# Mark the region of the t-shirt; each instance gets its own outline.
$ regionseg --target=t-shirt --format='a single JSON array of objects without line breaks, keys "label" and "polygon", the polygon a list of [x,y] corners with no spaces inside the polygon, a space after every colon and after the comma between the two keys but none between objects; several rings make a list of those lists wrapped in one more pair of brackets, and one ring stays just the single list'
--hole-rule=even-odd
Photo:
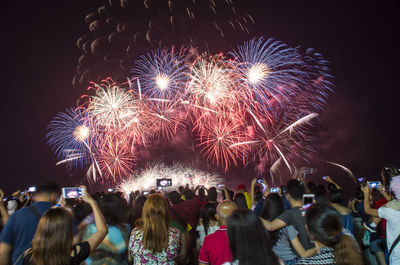
[{"label": "t-shirt", "polygon": [[[103,264],[112,265],[122,265],[127,264],[127,255],[129,235],[129,231],[125,226],[120,226],[108,225],[108,233],[101,243],[92,253],[85,261],[87,265],[99,265]],[[96,225],[92,223],[88,225],[85,229],[82,240],[86,240],[93,234],[97,232]]]},{"label": "t-shirt", "polygon": [[298,237],[305,250],[306,250],[310,249],[314,247],[314,245],[310,240],[305,229],[305,218],[302,214],[301,209],[300,207],[295,207],[284,211],[284,212],[277,218],[283,221],[286,225],[292,225],[298,233]]},{"label": "t-shirt", "polygon": [[276,255],[284,260],[292,260],[298,257],[294,252],[292,247],[290,241],[294,239],[298,234],[297,230],[291,225],[288,225],[279,230],[279,237],[277,241],[273,247],[273,250]]},{"label": "t-shirt", "polygon": [[[12,264],[14,264],[24,251],[31,247],[31,243],[36,231],[39,219],[34,213],[30,207],[26,207],[16,211],[13,215],[11,215],[1,233],[0,238],[0,242],[4,242],[13,246],[12,257]],[[54,205],[50,202],[36,202],[32,204],[38,211],[40,215],[43,215],[45,211],[46,211]],[[22,265],[22,259],[17,263]]]},{"label": "t-shirt", "polygon": [[[387,223],[385,219],[382,219],[379,225],[380,225],[380,229],[379,231],[380,235],[382,238],[386,238],[386,227]],[[388,201],[384,198],[380,198],[382,199],[377,200],[374,206],[375,209],[378,209],[383,206],[387,204]]]},{"label": "t-shirt", "polygon": [[[387,223],[386,228],[386,238],[388,250],[390,250],[391,247],[394,242],[399,235],[400,233],[400,211],[390,208],[384,207],[382,207],[378,209],[378,214],[380,218],[382,218],[386,219]],[[393,250],[392,254],[390,256],[389,264],[400,264],[400,243],[398,243]]]},{"label": "t-shirt", "polygon": [[311,257],[300,258],[296,264],[299,265],[313,264],[316,265],[331,265],[336,264],[334,257],[334,249],[329,247],[319,248],[319,253],[318,253]]},{"label": "t-shirt", "polygon": [[228,237],[226,229],[226,226],[221,226],[219,230],[205,237],[204,242],[202,246],[198,257],[198,261],[202,263],[214,265],[220,265],[224,263],[232,260],[232,254],[230,250]]},{"label": "t-shirt", "polygon": [[204,238],[208,235],[213,233],[218,230],[219,230],[220,227],[218,225],[210,226],[209,226],[207,231],[208,233],[206,236],[205,231],[205,230],[203,225],[198,225],[196,229],[197,232],[199,232],[199,240],[200,246],[202,246],[204,241]]},{"label": "t-shirt", "polygon": [[[78,265],[80,264],[89,256],[90,252],[90,246],[88,242],[86,241],[83,242],[73,246],[73,255],[70,261],[70,265]],[[33,253],[30,253],[23,257],[23,265],[28,265],[32,264],[30,262],[31,254]],[[79,251],[77,247],[78,246],[80,247]]]}]

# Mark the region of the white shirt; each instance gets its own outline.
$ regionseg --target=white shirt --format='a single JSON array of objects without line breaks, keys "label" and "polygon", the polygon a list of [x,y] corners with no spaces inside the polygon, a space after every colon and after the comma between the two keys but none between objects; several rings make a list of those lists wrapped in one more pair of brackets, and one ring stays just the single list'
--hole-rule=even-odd
[{"label": "white shirt", "polygon": [[199,242],[200,246],[202,246],[204,241],[204,239],[207,235],[211,234],[218,230],[220,227],[217,223],[213,226],[209,226],[208,229],[208,233],[206,236],[205,232],[204,227],[203,225],[198,225],[196,229],[199,233]]},{"label": "white shirt", "polygon": [[[399,235],[400,233],[400,211],[390,208],[384,207],[380,207],[378,210],[378,214],[380,218],[384,218],[387,222],[386,231],[387,245],[389,251],[391,247],[394,242]],[[392,264],[400,264],[400,241],[395,247],[390,257],[389,263]]]}]

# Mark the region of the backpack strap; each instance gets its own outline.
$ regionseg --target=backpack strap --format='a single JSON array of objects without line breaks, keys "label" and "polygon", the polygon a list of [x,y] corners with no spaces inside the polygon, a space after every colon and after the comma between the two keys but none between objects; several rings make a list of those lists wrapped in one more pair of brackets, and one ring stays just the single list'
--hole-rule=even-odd
[{"label": "backpack strap", "polygon": [[41,217],[41,215],[38,210],[35,206],[31,205],[29,208],[30,210],[31,208],[31,210],[37,218],[39,220]]},{"label": "backpack strap", "polygon": [[399,243],[400,239],[400,234],[399,234],[396,239],[393,243],[389,251],[389,252],[388,256],[389,254],[389,258],[391,254],[397,244]]}]

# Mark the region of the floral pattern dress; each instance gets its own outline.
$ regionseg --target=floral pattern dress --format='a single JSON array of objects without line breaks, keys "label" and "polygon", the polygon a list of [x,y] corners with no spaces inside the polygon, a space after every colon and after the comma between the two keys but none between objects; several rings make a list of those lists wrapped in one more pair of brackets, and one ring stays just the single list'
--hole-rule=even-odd
[{"label": "floral pattern dress", "polygon": [[170,227],[169,230],[169,244],[168,248],[162,250],[161,252],[153,254],[150,250],[144,249],[143,244],[143,231],[135,228],[131,233],[129,244],[130,255],[133,257],[134,264],[147,264],[151,265],[155,264],[164,265],[172,265],[176,263],[174,261],[178,254],[180,249],[180,233],[178,229]]}]

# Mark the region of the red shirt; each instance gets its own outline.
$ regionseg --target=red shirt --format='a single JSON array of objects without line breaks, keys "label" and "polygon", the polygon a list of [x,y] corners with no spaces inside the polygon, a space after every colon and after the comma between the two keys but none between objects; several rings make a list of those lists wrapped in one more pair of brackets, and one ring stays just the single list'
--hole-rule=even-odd
[{"label": "red shirt", "polygon": [[230,250],[228,236],[226,230],[226,226],[221,226],[219,230],[205,237],[204,242],[202,246],[198,257],[198,261],[202,263],[214,265],[220,265],[226,262],[232,261],[232,255]]}]

